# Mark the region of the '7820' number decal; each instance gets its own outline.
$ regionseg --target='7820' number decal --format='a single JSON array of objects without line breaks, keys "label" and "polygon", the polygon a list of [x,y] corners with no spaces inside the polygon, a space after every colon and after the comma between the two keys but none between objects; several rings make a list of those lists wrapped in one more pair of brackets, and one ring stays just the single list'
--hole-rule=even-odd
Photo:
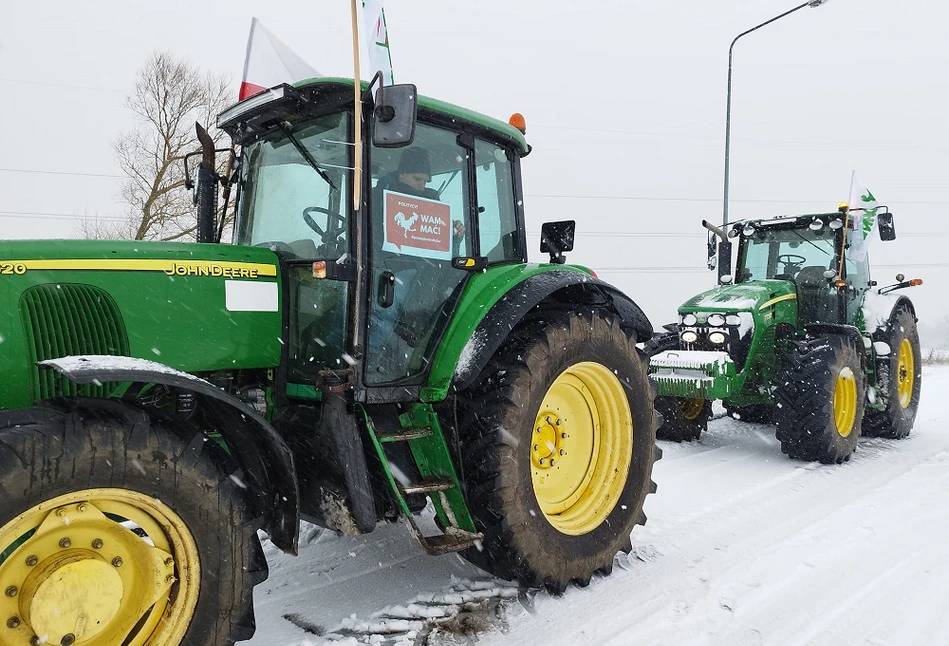
[{"label": "'7820' number decal", "polygon": [[22,275],[26,273],[27,269],[26,265],[22,263],[13,263],[0,261],[0,275]]}]

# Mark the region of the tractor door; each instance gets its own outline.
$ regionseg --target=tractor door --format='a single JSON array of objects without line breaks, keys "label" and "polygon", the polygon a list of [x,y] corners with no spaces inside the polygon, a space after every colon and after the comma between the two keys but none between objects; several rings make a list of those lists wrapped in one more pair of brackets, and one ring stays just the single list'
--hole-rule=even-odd
[{"label": "tractor door", "polygon": [[471,255],[472,235],[471,212],[473,191],[469,148],[460,144],[458,132],[418,123],[413,146],[393,149],[373,148],[371,152],[370,281],[371,304],[369,314],[365,383],[369,386],[389,384],[421,384],[434,351],[433,345],[450,316],[453,305],[469,272],[452,267],[452,257]]},{"label": "tractor door", "polygon": [[[365,381],[370,387],[399,383],[395,394],[411,392],[400,386],[421,384],[470,271],[454,268],[452,258],[478,256],[480,265],[526,261],[523,216],[516,194],[518,163],[513,152],[487,140],[420,123],[411,148],[372,149],[371,267],[370,288],[373,294],[370,313]],[[414,187],[403,181],[418,182]]]},{"label": "tractor door", "polygon": [[[338,112],[293,125],[293,141],[283,131],[276,131],[245,146],[242,167],[240,206],[235,234],[236,243],[271,248],[281,257],[288,299],[286,303],[289,338],[284,341],[287,346],[287,377],[290,383],[312,384],[321,370],[346,368],[347,340],[351,333],[349,307],[353,285],[347,281],[318,278],[312,269],[315,261],[344,261],[351,256],[351,146],[344,144],[350,137],[350,112]],[[306,150],[309,161],[301,154],[299,146]]]},{"label": "tractor door", "polygon": [[846,270],[846,294],[847,324],[853,325],[856,323],[857,315],[864,301],[865,295],[870,288],[870,272],[868,260],[865,254],[861,259],[855,260],[848,254],[845,264]]}]

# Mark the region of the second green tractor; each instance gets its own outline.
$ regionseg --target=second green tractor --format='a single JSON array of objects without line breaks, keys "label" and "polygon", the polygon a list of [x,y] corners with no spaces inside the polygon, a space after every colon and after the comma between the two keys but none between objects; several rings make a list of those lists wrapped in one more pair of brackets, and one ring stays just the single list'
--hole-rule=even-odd
[{"label": "second green tractor", "polygon": [[[849,459],[861,435],[900,438],[910,434],[917,413],[921,386],[921,359],[915,307],[908,297],[896,291],[922,283],[899,275],[895,284],[882,287],[872,280],[866,251],[853,245],[855,219],[862,212],[843,203],[836,212],[733,222],[727,231],[703,222],[718,237],[719,285],[688,300],[678,309],[678,319],[645,345],[651,356],[650,372],[660,388],[655,408],[665,417],[658,438],[679,441],[697,440],[708,425],[714,400],[722,400],[728,415],[746,422],[775,424],[782,451],[792,458],[838,464]],[[885,212],[875,216],[882,241],[895,239],[892,214]],[[737,262],[732,276],[730,262],[732,239],[738,239]]]}]

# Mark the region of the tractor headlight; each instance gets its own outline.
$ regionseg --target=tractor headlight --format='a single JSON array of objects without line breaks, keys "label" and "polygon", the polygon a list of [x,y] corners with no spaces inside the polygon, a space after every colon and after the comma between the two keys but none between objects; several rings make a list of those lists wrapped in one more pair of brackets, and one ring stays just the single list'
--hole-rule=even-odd
[{"label": "tractor headlight", "polygon": [[695,343],[698,339],[698,335],[695,331],[687,330],[681,334],[680,339],[685,343],[690,344]]},{"label": "tractor headlight", "polygon": [[709,334],[708,338],[711,343],[717,345],[723,345],[726,341],[726,337],[724,333],[717,331]]},{"label": "tractor headlight", "polygon": [[741,318],[739,314],[736,313],[726,314],[725,320],[726,324],[730,326],[739,326],[741,323]]},{"label": "tractor headlight", "polygon": [[716,327],[720,327],[724,325],[726,320],[724,315],[717,313],[709,315],[707,321],[709,326]]},{"label": "tractor headlight", "polygon": [[689,326],[696,325],[697,321],[696,314],[686,314],[682,316],[682,321],[683,325]]}]

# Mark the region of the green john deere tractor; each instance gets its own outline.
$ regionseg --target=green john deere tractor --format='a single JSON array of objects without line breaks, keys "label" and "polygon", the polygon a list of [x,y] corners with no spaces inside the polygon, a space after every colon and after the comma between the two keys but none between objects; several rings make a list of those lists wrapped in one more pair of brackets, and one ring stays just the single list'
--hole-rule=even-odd
[{"label": "green john deere tractor", "polygon": [[[573,222],[545,224],[541,244],[551,262],[528,264],[520,164],[530,150],[521,130],[489,117],[416,94],[414,86],[388,86],[375,93],[346,79],[322,78],[265,90],[222,113],[217,122],[242,149],[227,178],[215,176],[215,151],[204,131],[196,194],[199,244],[90,241],[8,241],[0,245],[0,588],[0,644],[221,645],[253,635],[252,589],[269,571],[256,533],[260,527],[281,550],[296,553],[300,517],[349,534],[371,532],[380,521],[404,519],[429,554],[456,551],[498,576],[559,591],[611,570],[615,553],[631,549],[630,531],[645,520],[642,503],[651,491],[657,424],[646,359],[635,345],[654,331],[634,301],[563,257],[573,246]],[[233,244],[219,244],[222,217],[215,204],[222,185],[237,185]],[[423,536],[414,516],[431,504],[440,533]],[[408,192],[390,180],[404,170],[423,175],[419,192]]]},{"label": "green john deere tractor", "polygon": [[[898,275],[896,284],[881,288],[872,280],[865,247],[852,246],[854,216],[862,212],[842,204],[838,212],[735,222],[727,230],[702,222],[718,238],[719,286],[689,299],[678,309],[679,320],[645,344],[652,376],[659,383],[656,407],[665,419],[658,438],[676,441],[696,440],[707,427],[713,400],[722,400],[729,415],[747,422],[774,423],[783,453],[793,458],[838,464],[849,459],[860,435],[902,438],[910,433],[917,413],[921,382],[921,360],[914,305],[907,297],[892,292],[922,283]],[[883,241],[896,239],[892,216],[888,211],[875,215]],[[731,242],[738,237],[738,251],[734,277],[730,268]],[[710,260],[715,254],[714,237],[710,243]]]}]

